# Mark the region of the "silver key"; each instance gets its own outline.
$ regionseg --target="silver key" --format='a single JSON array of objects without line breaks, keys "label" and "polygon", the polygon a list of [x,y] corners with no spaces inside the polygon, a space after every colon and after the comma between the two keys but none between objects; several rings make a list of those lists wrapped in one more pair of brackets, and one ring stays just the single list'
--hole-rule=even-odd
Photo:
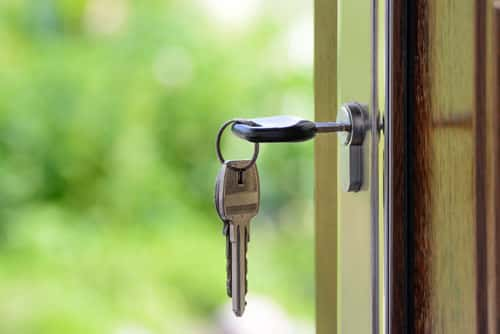
[{"label": "silver key", "polygon": [[229,237],[231,245],[231,290],[233,311],[238,317],[243,314],[246,304],[245,298],[247,291],[247,262],[246,255],[249,238],[250,221],[259,211],[260,190],[258,172],[255,164],[244,171],[239,171],[230,167],[240,168],[247,165],[249,161],[243,160],[236,161],[229,161],[224,164],[226,169],[221,177],[219,193],[219,207],[222,217],[229,221]]},{"label": "silver key", "polygon": [[229,221],[224,218],[220,203],[220,191],[222,187],[221,184],[225,172],[227,168],[225,164],[223,164],[221,169],[217,176],[216,180],[215,191],[215,206],[218,214],[220,218],[223,223],[223,227],[222,232],[226,239],[226,247],[225,251],[226,261],[226,293],[231,299],[232,295],[231,289],[232,287],[232,280],[231,282],[232,271],[231,264],[232,266],[231,251],[231,245],[229,233]]}]

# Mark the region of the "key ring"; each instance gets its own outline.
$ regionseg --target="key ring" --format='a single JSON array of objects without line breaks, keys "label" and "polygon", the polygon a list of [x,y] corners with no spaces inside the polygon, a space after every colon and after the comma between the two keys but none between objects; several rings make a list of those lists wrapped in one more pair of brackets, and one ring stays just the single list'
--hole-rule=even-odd
[{"label": "key ring", "polygon": [[[233,119],[224,123],[219,130],[217,134],[216,141],[216,152],[219,160],[223,165],[226,161],[222,154],[220,146],[221,142],[221,138],[224,131],[228,126],[234,123],[239,122],[245,124],[252,125],[253,122],[245,120],[237,119]],[[242,167],[238,167],[228,166],[230,168],[237,171],[244,171],[251,167],[256,162],[259,152],[259,143],[254,143],[254,152],[252,157],[248,164]]]}]

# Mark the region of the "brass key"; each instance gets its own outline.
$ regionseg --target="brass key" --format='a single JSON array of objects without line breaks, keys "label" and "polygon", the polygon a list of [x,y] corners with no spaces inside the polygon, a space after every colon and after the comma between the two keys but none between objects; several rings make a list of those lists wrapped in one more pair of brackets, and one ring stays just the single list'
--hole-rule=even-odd
[{"label": "brass key", "polygon": [[234,313],[239,317],[243,314],[246,304],[245,298],[247,291],[247,261],[246,257],[247,245],[249,241],[249,229],[250,221],[259,211],[260,190],[258,172],[255,164],[253,164],[245,170],[238,169],[248,165],[248,161],[244,160],[236,160],[234,161],[227,161],[223,166],[220,175],[218,197],[218,207],[221,217],[229,222],[229,237],[231,248],[231,292],[233,308]]}]

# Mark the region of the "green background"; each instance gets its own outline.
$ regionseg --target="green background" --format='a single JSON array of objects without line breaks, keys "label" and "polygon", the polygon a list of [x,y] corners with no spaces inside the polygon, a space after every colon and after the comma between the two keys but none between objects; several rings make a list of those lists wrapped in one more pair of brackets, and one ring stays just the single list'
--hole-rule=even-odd
[{"label": "green background", "polygon": [[[294,52],[312,53],[310,44],[301,45],[301,30],[312,40],[312,29],[296,29],[303,17],[312,20],[311,3],[304,1],[249,2],[260,5],[253,16],[224,21],[234,8],[214,8],[218,1],[161,1],[9,0],[0,2],[0,333],[120,333],[119,328],[143,328],[145,333],[197,333],[194,329],[212,326],[221,307],[229,301],[225,295],[225,245],[220,222],[213,207],[213,186],[219,165],[213,146],[218,127],[227,119],[285,114],[312,118],[312,61],[297,61]],[[263,145],[258,162],[262,186],[261,213],[253,220],[249,255],[249,294],[268,297],[291,317],[312,324],[314,316],[314,260],[313,255],[312,142],[307,143]],[[253,146],[227,134],[222,146],[226,155],[233,158],[250,157]]]}]

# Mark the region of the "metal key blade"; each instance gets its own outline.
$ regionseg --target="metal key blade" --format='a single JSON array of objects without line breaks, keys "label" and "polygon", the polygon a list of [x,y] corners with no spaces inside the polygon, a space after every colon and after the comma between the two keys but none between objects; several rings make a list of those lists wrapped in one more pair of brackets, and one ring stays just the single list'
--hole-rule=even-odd
[{"label": "metal key blade", "polygon": [[247,232],[246,224],[231,224],[230,229],[230,234],[232,258],[232,277],[234,278],[232,281],[232,306],[234,313],[238,316],[242,316],[246,305],[247,281],[246,277],[247,271],[247,261],[246,257],[247,243]]},{"label": "metal key blade", "polygon": [[226,292],[228,296],[228,297],[232,298],[232,246],[231,244],[229,231],[230,227],[229,222],[227,226],[226,243]]},{"label": "metal key blade", "polygon": [[252,218],[257,214],[259,208],[260,192],[259,181],[257,169],[255,165],[244,171],[239,171],[232,168],[246,165],[248,161],[227,161],[227,170],[224,175],[223,190],[220,194],[220,207],[222,212],[222,216],[229,221],[229,236],[231,244],[231,280],[232,304],[234,313],[239,317],[243,314],[246,304],[247,280],[246,276],[247,272],[247,262],[246,255],[249,238],[249,225]]},{"label": "metal key blade", "polygon": [[232,255],[230,238],[229,233],[229,222],[224,216],[221,204],[221,199],[223,195],[224,176],[227,170],[227,165],[223,164],[218,174],[216,179],[215,190],[215,204],[216,210],[220,218],[223,223],[223,228],[222,230],[226,240],[226,248],[225,252],[226,260],[226,292],[228,297],[232,297],[232,264],[231,255]]}]

